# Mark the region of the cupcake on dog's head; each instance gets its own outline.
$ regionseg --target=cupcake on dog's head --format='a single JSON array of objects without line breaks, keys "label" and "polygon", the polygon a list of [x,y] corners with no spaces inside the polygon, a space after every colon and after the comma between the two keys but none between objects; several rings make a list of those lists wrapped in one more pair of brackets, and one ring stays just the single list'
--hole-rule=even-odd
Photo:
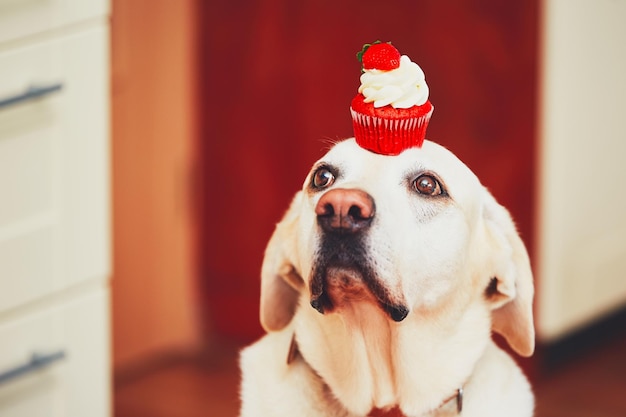
[{"label": "cupcake on dog's head", "polygon": [[429,121],[434,108],[428,99],[429,91],[423,70],[407,56],[402,54],[390,43],[376,42],[372,44],[366,44],[357,55],[362,64],[361,84],[351,104],[351,112],[355,139],[360,146],[375,153],[387,155],[396,155],[409,148],[422,146]]}]

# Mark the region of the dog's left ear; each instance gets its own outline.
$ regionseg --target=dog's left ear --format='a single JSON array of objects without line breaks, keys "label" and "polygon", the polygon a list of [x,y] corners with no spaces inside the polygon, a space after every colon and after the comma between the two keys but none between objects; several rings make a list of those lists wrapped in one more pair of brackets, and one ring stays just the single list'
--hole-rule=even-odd
[{"label": "dog's left ear", "polygon": [[528,254],[525,246],[519,235],[508,211],[496,201],[494,197],[485,189],[486,198],[483,210],[483,219],[485,223],[488,244],[485,248],[489,251],[486,255],[491,281],[484,294],[492,304],[492,329],[503,336],[514,350],[522,356],[531,356],[534,350],[535,342],[535,333],[533,319],[533,309],[532,305],[534,292],[533,277]]},{"label": "dog's left ear", "polygon": [[295,230],[302,198],[302,191],[295,195],[289,208],[283,218],[277,225],[273,234],[269,241],[265,251],[261,272],[260,320],[263,327],[266,331],[276,331],[280,330],[289,324],[296,310],[300,291],[304,286],[304,282],[298,273],[294,264],[296,244],[294,240],[296,235]]}]

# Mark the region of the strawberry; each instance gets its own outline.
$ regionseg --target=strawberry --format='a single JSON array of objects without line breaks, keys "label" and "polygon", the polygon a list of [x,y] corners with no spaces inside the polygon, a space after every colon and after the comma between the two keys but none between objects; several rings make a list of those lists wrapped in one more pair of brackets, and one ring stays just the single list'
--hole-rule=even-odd
[{"label": "strawberry", "polygon": [[400,64],[400,58],[401,56],[398,50],[388,42],[384,43],[378,41],[371,44],[364,45],[362,51],[357,54],[357,58],[361,61],[364,70],[374,69],[381,70],[392,70],[398,68]]}]

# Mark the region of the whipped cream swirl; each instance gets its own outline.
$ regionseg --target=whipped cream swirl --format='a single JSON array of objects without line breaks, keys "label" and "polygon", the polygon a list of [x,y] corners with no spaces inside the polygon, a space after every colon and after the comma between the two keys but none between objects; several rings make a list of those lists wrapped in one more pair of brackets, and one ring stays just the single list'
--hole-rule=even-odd
[{"label": "whipped cream swirl", "polygon": [[378,108],[383,106],[390,105],[395,108],[407,108],[424,104],[428,100],[429,92],[422,69],[407,56],[403,55],[400,60],[400,66],[396,69],[387,71],[374,69],[366,70],[360,77],[361,85],[358,90],[365,98],[366,103],[373,102],[374,107]]}]

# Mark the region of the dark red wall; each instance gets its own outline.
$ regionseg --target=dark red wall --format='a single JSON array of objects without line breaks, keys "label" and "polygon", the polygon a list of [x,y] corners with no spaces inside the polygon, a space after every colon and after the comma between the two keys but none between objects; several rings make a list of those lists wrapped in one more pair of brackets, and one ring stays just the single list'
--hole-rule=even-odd
[{"label": "dark red wall", "polygon": [[424,69],[435,109],[427,137],[450,148],[473,169],[501,203],[510,209],[528,246],[532,245],[537,74],[538,0],[520,2],[486,1],[433,1],[403,0],[388,1],[324,0],[215,0],[202,2],[200,67],[201,98],[203,234],[201,249],[202,286],[206,303],[207,330],[242,341],[250,341],[262,333],[258,320],[259,272],[265,244],[295,191],[299,189],[311,163],[321,156],[329,140],[352,136],[349,104],[358,87],[360,66],[354,56],[364,43],[376,40],[391,41]]}]

